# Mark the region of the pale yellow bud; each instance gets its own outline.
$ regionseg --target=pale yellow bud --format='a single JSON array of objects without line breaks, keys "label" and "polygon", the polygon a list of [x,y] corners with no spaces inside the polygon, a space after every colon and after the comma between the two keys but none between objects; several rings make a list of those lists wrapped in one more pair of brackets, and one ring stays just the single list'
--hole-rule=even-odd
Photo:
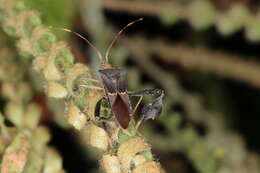
[{"label": "pale yellow bud", "polygon": [[32,129],[36,128],[38,123],[40,119],[41,114],[41,110],[40,110],[39,106],[33,103],[30,103],[26,108],[26,110],[24,114],[24,118],[23,122],[24,121],[23,125],[28,128]]},{"label": "pale yellow bud", "polygon": [[55,62],[48,62],[47,66],[44,68],[43,73],[47,81],[48,80],[60,80],[61,78],[61,76],[55,64],[53,63]]},{"label": "pale yellow bud", "polygon": [[59,80],[61,79],[61,75],[57,66],[56,65],[55,61],[58,55],[61,51],[62,50],[67,49],[67,47],[65,43],[63,42],[59,42],[57,43],[52,45],[51,47],[46,61],[47,61],[47,64],[43,71],[44,75],[47,80]]},{"label": "pale yellow bud", "polygon": [[142,155],[137,155],[133,158],[132,162],[134,163],[135,167],[136,167],[144,163],[145,161],[146,163],[146,158]]},{"label": "pale yellow bud", "polygon": [[70,95],[74,95],[73,90],[74,86],[73,85],[75,79],[81,75],[85,74],[89,74],[90,72],[88,68],[84,64],[76,63],[70,70],[67,76],[67,79],[66,88],[68,88],[68,91]]},{"label": "pale yellow bud", "polygon": [[6,105],[5,110],[5,114],[6,114],[8,119],[18,127],[21,127],[23,124],[24,106],[22,104],[13,102],[10,102]]},{"label": "pale yellow bud", "polygon": [[68,122],[74,127],[79,130],[83,128],[86,123],[87,119],[87,118],[74,103],[75,102],[71,101],[70,102],[68,105],[67,114]]},{"label": "pale yellow bud", "polygon": [[16,95],[15,89],[13,83],[9,82],[3,82],[1,89],[1,92],[3,96],[9,99],[13,99],[17,96]]},{"label": "pale yellow bud", "polygon": [[11,143],[6,149],[3,156],[2,156],[0,172],[3,173],[22,173],[26,164],[26,163],[28,160],[28,155],[30,148],[30,137],[31,135],[29,131],[24,130],[20,130],[16,136],[14,138]]},{"label": "pale yellow bud", "polygon": [[133,173],[163,173],[163,171],[159,163],[158,163],[154,161],[148,161],[150,162],[145,162],[145,163],[139,166],[133,170]]},{"label": "pale yellow bud", "polygon": [[102,150],[106,150],[108,147],[109,143],[109,139],[107,134],[105,130],[91,123],[87,127],[84,131],[86,131],[85,135],[84,137],[87,143],[92,146],[98,148]]},{"label": "pale yellow bud", "polygon": [[19,40],[17,44],[18,50],[19,48],[21,52],[28,53],[28,54],[32,52],[32,46],[30,41],[29,38],[23,38]]},{"label": "pale yellow bud", "polygon": [[58,82],[50,81],[48,83],[47,92],[49,97],[59,98],[63,98],[67,96],[68,93],[65,87],[64,87],[60,84]]},{"label": "pale yellow bud", "polygon": [[35,151],[39,154],[41,153],[42,154],[46,152],[46,146],[47,142],[49,142],[51,138],[48,128],[44,126],[38,126],[34,131],[33,137],[31,143]]},{"label": "pale yellow bud", "polygon": [[144,139],[140,137],[135,137],[137,138],[132,138],[120,145],[119,150],[118,148],[118,153],[117,153],[119,160],[121,163],[124,169],[129,170],[130,168],[131,162],[136,154],[140,152],[146,151],[151,149],[149,145]]},{"label": "pale yellow bud", "polygon": [[45,156],[45,161],[43,173],[53,173],[60,170],[61,168],[62,170],[62,160],[61,158],[55,149],[51,148],[50,147],[47,151],[46,158]]},{"label": "pale yellow bud", "polygon": [[104,94],[104,92],[99,90],[91,90],[88,97],[86,97],[85,101],[86,109],[83,111],[87,113],[87,114],[92,120],[95,119],[95,115],[96,107],[97,102],[103,98]]},{"label": "pale yellow bud", "polygon": [[119,161],[117,157],[113,155],[107,154],[103,156],[101,162],[103,168],[106,173],[122,173],[121,170],[120,162]]},{"label": "pale yellow bud", "polygon": [[32,96],[32,92],[31,87],[28,83],[24,82],[22,82],[18,84],[17,89],[16,99],[15,99],[16,101],[18,96],[21,101],[25,101],[29,100]]},{"label": "pale yellow bud", "polygon": [[38,55],[38,57],[37,55],[33,61],[33,68],[38,71],[39,70],[43,70],[41,69],[45,68],[47,61],[47,56],[45,55]]},{"label": "pale yellow bud", "polygon": [[25,24],[27,19],[31,16],[37,15],[37,13],[33,11],[28,10],[24,10],[22,11],[16,15],[11,17],[12,18],[5,18],[3,19],[5,24],[4,27],[7,28],[15,28],[14,30],[10,30],[8,31],[6,28],[6,32],[9,32],[9,33],[14,35],[19,36],[23,35],[25,31],[24,28],[24,24]]}]

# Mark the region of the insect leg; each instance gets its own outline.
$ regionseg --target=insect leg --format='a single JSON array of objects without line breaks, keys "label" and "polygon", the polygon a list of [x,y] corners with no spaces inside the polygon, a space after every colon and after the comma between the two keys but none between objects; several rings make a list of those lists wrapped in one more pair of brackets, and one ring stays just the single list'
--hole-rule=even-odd
[{"label": "insect leg", "polygon": [[99,90],[104,90],[104,88],[102,87],[91,85],[83,84],[78,85],[79,88],[83,87],[81,88],[87,88]]},{"label": "insect leg", "polygon": [[137,132],[139,127],[143,121],[143,118],[142,118],[140,119],[139,119],[135,127],[135,128]]},{"label": "insect leg", "polygon": [[77,85],[77,89],[79,93],[80,94],[74,94],[77,96],[83,96],[81,95],[83,92],[83,90],[81,89],[85,88],[97,90],[103,90],[103,88],[98,86],[91,85],[85,84],[79,84]]},{"label": "insect leg", "polygon": [[137,109],[141,102],[143,98],[143,95],[140,95],[142,96],[138,96],[140,97],[136,105],[135,106],[134,111],[133,109],[132,115],[134,115]]},{"label": "insect leg", "polygon": [[91,78],[84,78],[86,77],[80,79],[90,81],[93,81],[91,82],[101,83],[99,80]]}]

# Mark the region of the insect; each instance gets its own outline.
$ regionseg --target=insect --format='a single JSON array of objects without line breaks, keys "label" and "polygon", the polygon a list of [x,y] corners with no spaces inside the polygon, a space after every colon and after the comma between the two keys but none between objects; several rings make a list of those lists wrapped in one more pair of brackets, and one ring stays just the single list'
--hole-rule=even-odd
[{"label": "insect", "polygon": [[[101,81],[104,87],[92,86],[83,84],[78,87],[84,87],[105,90],[106,96],[107,97],[113,114],[116,118],[117,121],[123,129],[127,128],[131,119],[131,117],[135,112],[143,97],[143,95],[147,95],[154,94],[158,92],[158,90],[146,90],[135,92],[128,92],[125,86],[126,75],[126,71],[122,69],[112,67],[108,62],[109,53],[112,47],[115,43],[121,33],[128,27],[135,23],[144,20],[140,18],[128,24],[119,31],[109,45],[105,54],[104,59],[100,51],[88,40],[78,33],[64,28],[53,28],[55,29],[59,29],[64,31],[73,33],[88,43],[93,49],[97,54],[101,62],[101,67],[99,70],[101,77]],[[134,109],[132,109],[132,105],[129,96],[140,96],[139,100]],[[149,116],[151,111],[148,111],[149,109],[146,109],[144,115]],[[100,83],[101,82],[95,79],[88,78],[87,80],[91,80],[95,82]],[[154,109],[156,108],[149,108]]]},{"label": "insect", "polygon": [[108,68],[110,69],[103,69],[98,71],[101,73],[101,78],[104,85],[105,91],[109,101],[112,112],[115,116],[120,125],[125,129],[126,128],[127,128],[130,121],[130,116],[132,112],[132,108],[129,96],[126,89],[124,85],[125,83],[125,71],[121,69],[112,69]]}]

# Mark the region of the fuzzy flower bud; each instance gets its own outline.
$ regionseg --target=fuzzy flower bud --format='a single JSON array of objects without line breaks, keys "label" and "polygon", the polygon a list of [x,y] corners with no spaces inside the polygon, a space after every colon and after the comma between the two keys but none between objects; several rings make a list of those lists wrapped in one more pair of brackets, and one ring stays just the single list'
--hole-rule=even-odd
[{"label": "fuzzy flower bud", "polygon": [[88,144],[94,147],[98,148],[102,150],[106,150],[108,147],[109,143],[109,139],[107,134],[105,130],[91,123],[84,129],[84,130],[83,134],[86,136],[83,136]]},{"label": "fuzzy flower bud", "polygon": [[107,154],[103,156],[101,162],[101,164],[103,168],[106,173],[122,173],[121,170],[120,162],[119,161],[117,157],[113,155]]},{"label": "fuzzy flower bud", "polygon": [[72,100],[68,105],[67,115],[68,121],[69,123],[77,129],[79,130],[83,128],[85,124],[87,119],[86,117],[74,103]]},{"label": "fuzzy flower bud", "polygon": [[50,81],[49,80],[47,88],[47,92],[49,97],[59,98],[63,98],[67,96],[68,92],[67,92],[66,88],[65,88],[60,84],[58,82]]}]

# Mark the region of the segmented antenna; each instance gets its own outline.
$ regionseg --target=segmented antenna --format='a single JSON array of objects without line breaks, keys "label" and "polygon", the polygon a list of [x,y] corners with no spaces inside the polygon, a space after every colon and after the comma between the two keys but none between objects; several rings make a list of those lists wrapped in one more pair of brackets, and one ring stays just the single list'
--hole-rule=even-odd
[{"label": "segmented antenna", "polygon": [[80,34],[71,30],[64,28],[50,26],[49,28],[54,29],[61,30],[67,32],[72,33],[77,36],[84,40],[98,55],[99,59],[100,57],[101,62],[103,58],[101,52],[87,39]]},{"label": "segmented antenna", "polygon": [[[85,41],[98,55],[98,56],[102,63],[103,60],[103,57],[100,51],[87,39],[80,34],[71,30],[65,28],[49,26],[49,28],[54,29],[60,30],[71,33],[79,37]],[[108,61],[108,56],[111,49],[117,40],[120,35],[122,34],[125,29],[134,24],[138,22],[143,20],[143,18],[140,18],[136,20],[129,23],[120,30],[115,36],[109,45],[107,49],[105,55],[105,59],[107,63]]]},{"label": "segmented antenna", "polygon": [[142,19],[144,18],[140,18],[136,20],[129,23],[120,30],[115,36],[109,45],[105,54],[105,59],[108,63],[108,56],[110,51],[112,47],[115,43],[118,38],[122,33],[125,29],[134,24],[137,22],[144,20]]}]

